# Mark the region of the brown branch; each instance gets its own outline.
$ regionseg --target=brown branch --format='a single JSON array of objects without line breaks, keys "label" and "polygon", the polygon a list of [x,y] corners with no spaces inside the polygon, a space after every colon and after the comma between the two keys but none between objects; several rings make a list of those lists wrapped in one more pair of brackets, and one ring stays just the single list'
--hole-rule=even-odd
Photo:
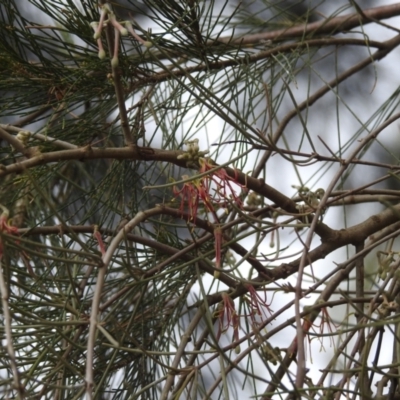
[{"label": "brown branch", "polygon": [[[20,173],[28,169],[51,163],[72,160],[78,160],[82,162],[86,160],[107,159],[141,161],[159,161],[168,162],[186,168],[186,161],[182,159],[177,158],[185,152],[178,150],[164,150],[145,147],[101,148],[87,146],[69,150],[62,150],[53,152],[41,153],[29,159],[14,163],[7,166],[0,165],[0,177],[8,175],[12,173]],[[253,190],[260,194],[265,196],[278,204],[288,212],[297,214],[296,204],[290,199],[263,182],[262,180],[249,177],[245,174],[235,169],[226,168],[227,173],[249,189]]]},{"label": "brown branch", "polygon": [[[329,254],[341,247],[351,244],[355,244],[363,242],[371,235],[392,224],[397,223],[400,219],[400,205],[396,205],[395,207],[389,208],[378,214],[370,217],[361,223],[349,228],[335,231],[331,229],[331,236],[325,238],[325,242],[309,252],[305,266],[313,263],[318,260],[325,258]],[[283,264],[267,271],[268,277],[268,282],[273,282],[284,279],[297,272],[301,262],[301,257],[291,262]],[[233,298],[239,297],[249,291],[241,284],[235,287],[237,288],[229,295]],[[207,300],[208,304],[215,304],[221,301],[221,296],[219,292],[209,296]],[[261,273],[260,277],[254,279],[254,282],[258,282],[263,284],[267,283]],[[179,210],[164,208],[168,213],[177,214]],[[236,245],[234,250],[241,254],[244,252]]]},{"label": "brown branch", "polygon": [[[175,150],[165,150],[141,147],[105,148],[98,148],[88,146],[70,150],[63,150],[54,152],[42,153],[27,160],[16,162],[10,165],[0,167],[0,177],[13,173],[23,172],[23,170],[50,163],[71,160],[78,160],[82,161],[100,159],[112,159],[123,160],[125,159],[147,161],[158,161],[169,162],[182,167],[186,167],[186,161],[177,158],[184,152]],[[227,174],[233,178],[239,183],[248,189],[253,191],[270,200],[280,208],[294,216],[298,215],[299,211],[296,207],[296,202],[275,189],[266,183],[261,179],[251,177],[236,169],[225,167]],[[316,228],[316,233],[324,240],[332,236],[333,230],[323,223],[319,223]]]},{"label": "brown branch", "polygon": [[[209,41],[208,46],[217,44],[246,45],[261,43],[268,41],[286,40],[300,37],[303,41],[299,43],[290,43],[252,55],[247,55],[242,58],[236,58],[232,60],[219,61],[185,69],[185,72],[173,70],[171,73],[165,72],[159,73],[147,78],[142,79],[139,83],[141,85],[151,82],[160,82],[170,78],[172,72],[175,77],[183,76],[189,73],[207,70],[220,69],[245,63],[253,62],[270,57],[276,54],[295,50],[303,46],[308,49],[314,46],[341,45],[352,45],[374,47],[383,50],[386,42],[382,43],[374,41],[356,39],[336,38],[329,38],[304,40],[306,35],[316,35],[327,34],[332,35],[348,31],[353,28],[383,19],[394,17],[400,14],[400,4],[374,8],[363,11],[363,14],[355,13],[322,21],[301,25],[286,29],[264,32],[237,38],[227,37]],[[134,83],[127,91],[133,91],[137,89],[138,83]]]},{"label": "brown branch", "polygon": [[299,25],[285,29],[276,30],[271,32],[263,32],[232,39],[231,36],[218,39],[218,42],[234,45],[242,45],[253,44],[268,41],[286,40],[296,38],[303,38],[309,35],[316,35],[327,34],[331,35],[343,32],[347,32],[352,29],[361,25],[365,25],[380,20],[394,17],[400,15],[400,3],[396,4],[363,10],[362,15],[358,12],[321,21]]},{"label": "brown branch", "polygon": [[53,152],[41,153],[27,160],[16,162],[7,166],[0,165],[0,177],[5,176],[11,173],[19,173],[31,168],[50,163],[71,160],[78,160],[82,161],[100,159],[109,159],[124,160],[128,159],[146,161],[162,161],[172,163],[182,167],[186,167],[185,161],[176,159],[178,155],[183,154],[183,151],[165,150],[142,147],[105,148],[91,147],[91,145],[69,150],[62,150]]},{"label": "brown branch", "polygon": [[[389,208],[378,214],[372,216],[363,222],[352,227],[335,231],[332,229],[333,235],[319,246],[309,252],[305,265],[309,265],[320,259],[324,259],[327,255],[340,248],[350,244],[356,244],[365,241],[371,235],[378,232],[382,229],[396,223],[400,220],[400,204]],[[279,266],[269,270],[271,277],[271,283],[281,279],[285,279],[297,272],[301,261],[301,257],[291,262],[282,264]],[[235,298],[247,292],[240,284],[230,296]],[[221,297],[216,294],[213,298],[207,301],[211,304],[221,301]],[[261,277],[254,280],[263,283],[267,283]]]},{"label": "brown branch", "polygon": [[[34,167],[54,162],[58,162],[70,160],[78,160],[83,161],[87,160],[104,159],[147,161],[159,161],[168,162],[183,167],[187,167],[185,160],[178,159],[178,155],[182,155],[184,151],[155,149],[142,147],[104,148],[99,148],[87,146],[75,149],[55,151],[55,152],[42,153],[27,160],[16,162],[7,166],[0,166],[0,177],[13,173],[19,173]],[[260,179],[250,177],[238,170],[226,167],[225,169],[229,176],[230,176],[246,187],[269,199],[287,212],[296,215],[298,212],[295,202],[272,187]],[[321,224],[321,235],[323,229]]]},{"label": "brown branch", "polygon": [[30,137],[38,139],[44,142],[50,143],[55,146],[60,148],[67,149],[75,149],[79,148],[79,146],[72,144],[68,142],[53,138],[47,135],[41,133],[37,133],[25,130],[25,129],[20,128],[16,125],[4,124],[0,124],[0,128],[1,128],[6,131],[17,133],[23,132],[27,134]]},{"label": "brown branch", "polygon": [[[115,65],[111,61],[112,76],[113,84],[115,92],[115,96],[117,101],[121,126],[126,146],[130,146],[135,144],[135,142],[130,131],[128,117],[125,102],[125,95],[121,79],[121,72],[119,67]],[[111,24],[107,24],[105,31],[107,40],[110,59],[118,58],[119,32],[114,30],[113,26]]]},{"label": "brown branch", "polygon": [[[350,39],[324,38],[286,44],[266,50],[261,51],[254,54],[247,54],[242,57],[237,57],[233,59],[223,60],[180,69],[170,69],[166,67],[165,71],[156,73],[134,82],[126,89],[128,93],[136,91],[138,87],[142,87],[152,83],[159,83],[170,79],[172,75],[175,78],[183,77],[196,72],[216,70],[218,71],[224,68],[245,65],[269,58],[282,53],[291,52],[303,48],[308,51],[312,47],[337,46],[351,45],[367,47],[375,47],[379,49],[385,49],[385,42],[372,41],[370,42],[359,39]],[[169,54],[164,50],[161,54],[165,56]],[[153,57],[157,56],[154,53]]]}]

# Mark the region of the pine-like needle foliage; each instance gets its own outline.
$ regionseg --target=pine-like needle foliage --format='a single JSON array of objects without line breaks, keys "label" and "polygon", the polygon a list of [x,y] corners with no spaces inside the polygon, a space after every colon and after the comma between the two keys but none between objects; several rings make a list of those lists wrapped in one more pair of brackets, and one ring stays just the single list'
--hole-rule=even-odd
[{"label": "pine-like needle foliage", "polygon": [[[0,389],[2,398],[37,399],[136,399],[337,398],[380,398],[398,395],[400,287],[397,274],[399,221],[398,192],[385,186],[398,172],[396,151],[385,135],[398,118],[399,90],[381,95],[378,61],[385,60],[400,43],[397,29],[391,27],[389,18],[400,14],[400,5],[361,10],[357,3],[293,1],[155,0],[134,1],[2,0],[0,4],[0,281],[1,305]],[[391,355],[381,351],[384,339],[392,341]],[[386,30],[385,41],[372,28]],[[321,347],[325,356],[313,358]]]}]

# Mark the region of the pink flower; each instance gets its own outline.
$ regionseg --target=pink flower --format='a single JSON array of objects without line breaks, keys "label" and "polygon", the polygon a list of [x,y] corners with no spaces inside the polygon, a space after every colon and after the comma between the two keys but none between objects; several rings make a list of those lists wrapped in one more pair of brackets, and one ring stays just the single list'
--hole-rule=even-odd
[{"label": "pink flower", "polygon": [[333,334],[338,328],[333,322],[330,316],[326,307],[322,307],[320,314],[320,323],[311,322],[311,319],[314,321],[314,318],[311,318],[308,315],[304,317],[303,327],[305,332],[308,336],[308,339],[310,343],[313,338],[310,333],[311,328],[316,334],[321,344],[321,348],[323,348],[323,339],[326,333],[325,325],[330,334],[329,339],[332,345],[334,346],[334,342],[332,338]]},{"label": "pink flower", "polygon": [[[208,159],[200,157],[198,160],[200,167],[199,171],[201,174],[213,171],[206,175],[184,183],[182,188],[173,187],[173,192],[176,197],[180,197],[181,200],[179,210],[183,216],[186,206],[189,210],[190,220],[195,222],[198,211],[199,204],[204,204],[205,212],[212,215],[214,220],[214,224],[220,223],[215,204],[225,207],[233,201],[241,209],[243,205],[241,198],[235,192],[240,188],[248,190],[234,178],[230,177],[224,168],[212,171],[215,166],[211,164]],[[214,276],[218,279],[221,267],[221,251],[223,240],[222,229],[218,226],[214,228],[216,268]],[[185,180],[190,178],[185,174],[182,178]],[[214,190],[214,195],[210,194],[211,190]],[[235,184],[239,188],[234,188]]]},{"label": "pink flower", "polygon": [[[230,177],[224,168],[220,168],[210,173],[207,177],[208,178],[205,185],[209,191],[211,185],[214,184],[216,188],[215,191],[214,201],[219,203],[223,206],[226,206],[231,201],[235,202],[238,207],[242,208],[243,204],[241,199],[236,193],[238,189],[245,189],[247,192],[247,188],[238,182],[237,179]],[[209,159],[201,158],[199,159],[200,167],[199,173],[203,173],[209,171],[215,168],[215,165],[213,165],[207,160]]]},{"label": "pink flower", "polygon": [[[185,182],[181,190],[173,188],[174,196],[181,196],[181,202],[180,209],[182,214],[186,204],[189,208],[191,218],[195,221],[200,201],[204,204],[206,211],[212,214],[216,223],[220,221],[219,220],[214,206],[215,202],[224,207],[228,205],[230,201],[234,201],[239,208],[242,208],[243,204],[234,187],[236,184],[240,189],[245,187],[228,175],[225,169],[221,168],[207,175],[189,182]],[[212,170],[214,167],[206,158],[199,158],[200,167],[199,172],[202,173]],[[214,184],[214,196],[209,192]],[[186,174],[183,178],[187,179],[189,178]]]},{"label": "pink flower", "polygon": [[239,340],[239,317],[236,312],[234,302],[226,292],[221,292],[222,300],[222,304],[221,304],[218,317],[219,321],[219,328],[217,336],[218,341],[222,333],[226,333],[230,326],[233,328],[233,339],[235,342]]},{"label": "pink flower", "polygon": [[271,303],[267,305],[265,291],[264,294],[264,300],[260,295],[255,289],[253,285],[249,284],[244,284],[244,285],[248,291],[249,299],[246,298],[248,302],[250,309],[250,317],[254,325],[258,325],[260,321],[256,321],[256,317],[261,318],[261,322],[264,317],[267,318],[267,311],[270,315],[274,312],[270,308]]},{"label": "pink flower", "polygon": [[[189,209],[189,213],[192,220],[195,221],[198,211],[199,202],[203,204],[207,212],[211,212],[217,220],[217,216],[215,210],[213,206],[212,201],[205,185],[203,179],[195,179],[192,181],[184,183],[182,189],[179,190],[175,185],[173,188],[173,192],[176,197],[181,197],[180,211],[183,215],[185,207],[186,205]],[[181,178],[186,179],[190,178],[186,174]]]},{"label": "pink flower", "polygon": [[[18,233],[18,228],[10,225],[8,221],[8,216],[9,216],[8,212],[3,212],[0,217],[0,232],[4,232],[7,234],[14,235]],[[1,238],[0,239],[0,259],[2,258],[3,254],[3,242]]]},{"label": "pink flower", "polygon": [[[191,182],[185,182],[180,190],[175,186],[173,188],[173,192],[175,196],[181,198],[180,208],[179,209],[182,215],[183,215],[186,205],[189,209],[189,214],[191,219],[194,220],[196,219],[198,209],[199,201],[199,195],[197,187]],[[186,174],[181,178],[186,179],[190,178]]]}]

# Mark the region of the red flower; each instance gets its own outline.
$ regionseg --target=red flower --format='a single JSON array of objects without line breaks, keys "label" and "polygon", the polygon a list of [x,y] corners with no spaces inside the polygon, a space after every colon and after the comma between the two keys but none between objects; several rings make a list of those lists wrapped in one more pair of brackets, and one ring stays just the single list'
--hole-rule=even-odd
[{"label": "red flower", "polygon": [[[0,232],[5,232],[5,233],[13,235],[18,233],[18,228],[13,226],[9,224],[8,220],[8,216],[9,216],[8,212],[3,212],[0,216]],[[3,254],[3,242],[1,238],[0,239],[0,259],[2,258]]]},{"label": "red flower", "polygon": [[[327,332],[326,333],[325,325],[330,333],[329,338],[332,347],[332,344],[334,347],[334,342],[332,338],[333,333],[337,330],[338,326],[334,324],[330,316],[326,307],[321,307],[320,323],[310,322],[316,320],[312,316],[311,318],[307,315],[304,317],[303,328],[308,337],[309,344],[313,338],[310,332],[311,328],[317,335],[316,336],[320,342],[322,350],[324,346],[323,343],[323,339]],[[315,328],[319,328],[318,330]]]},{"label": "red flower", "polygon": [[230,326],[233,328],[233,339],[235,342],[239,340],[239,317],[236,312],[234,302],[226,292],[222,292],[221,297],[222,295],[222,305],[221,303],[218,317],[219,321],[219,329],[217,335],[218,341],[222,333],[226,333]]},{"label": "red flower", "polygon": [[[223,167],[213,171],[214,167],[208,159],[200,157],[198,160],[200,167],[199,172],[202,174],[211,171],[209,174],[203,176],[184,183],[180,191],[175,185],[173,188],[173,194],[181,199],[179,209],[182,216],[186,207],[189,209],[190,220],[195,222],[198,211],[199,204],[203,204],[206,212],[213,215],[215,225],[220,223],[216,210],[214,206],[216,204],[225,207],[233,201],[241,209],[243,204],[240,198],[235,192],[240,188],[248,190],[234,178],[230,177]],[[223,237],[221,228],[219,226],[214,229],[216,266],[215,278],[218,278],[221,267],[221,252]],[[185,175],[181,177],[185,180],[189,179],[189,176]],[[210,194],[212,188],[215,194]],[[235,184],[239,188],[234,188]]]},{"label": "red flower", "polygon": [[250,310],[250,317],[253,323],[256,327],[259,323],[256,319],[256,317],[260,317],[262,321],[263,317],[267,318],[267,312],[271,315],[273,311],[270,308],[271,303],[267,305],[265,291],[264,294],[264,300],[260,295],[255,289],[253,285],[249,284],[244,284],[244,285],[248,291],[249,298],[251,299],[247,299],[249,304]]},{"label": "red flower", "polygon": [[[186,206],[188,206],[191,219],[194,220],[196,219],[199,202],[200,196],[199,198],[199,193],[196,185],[192,182],[185,182],[181,190],[179,190],[175,185],[173,188],[173,192],[176,197],[181,197],[180,210],[181,214],[183,214]],[[186,174],[181,178],[186,179],[190,178]]]},{"label": "red flower", "polygon": [[217,216],[214,208],[212,204],[212,200],[208,189],[207,179],[203,179],[195,181],[194,182],[194,186],[195,184],[198,194],[199,198],[203,203],[207,211],[212,213],[216,221],[218,221],[218,217]]},{"label": "red flower", "polygon": [[[236,193],[239,188],[248,190],[244,185],[240,184],[237,179],[230,177],[224,168],[220,168],[208,174],[205,185],[208,191],[213,182],[216,187],[215,192],[214,201],[220,203],[222,207],[230,203],[229,202],[233,200],[239,208],[242,208],[243,204],[241,199]],[[200,167],[199,173],[203,173],[209,171],[215,168],[215,165],[213,165],[207,160],[209,159],[201,158],[199,159]],[[237,186],[238,188],[233,187]]]},{"label": "red flower", "polygon": [[[189,208],[191,218],[195,221],[200,201],[204,204],[206,211],[212,214],[216,223],[220,221],[219,220],[213,203],[217,203],[223,206],[227,206],[232,199],[240,209],[243,205],[241,200],[238,196],[233,185],[234,184],[241,188],[245,187],[228,175],[225,169],[221,168],[207,175],[189,182],[185,182],[182,189],[173,188],[174,196],[181,196],[181,203],[180,208],[182,215],[186,204]],[[205,158],[199,158],[200,167],[199,172],[204,173],[211,170],[215,167]],[[214,192],[213,197],[210,192],[213,185],[215,185]],[[190,177],[184,174],[183,179],[187,179]]]},{"label": "red flower", "polygon": [[104,242],[102,239],[101,233],[99,232],[97,224],[94,229],[93,235],[97,241],[99,246],[99,249],[103,257],[106,253],[106,250]]}]

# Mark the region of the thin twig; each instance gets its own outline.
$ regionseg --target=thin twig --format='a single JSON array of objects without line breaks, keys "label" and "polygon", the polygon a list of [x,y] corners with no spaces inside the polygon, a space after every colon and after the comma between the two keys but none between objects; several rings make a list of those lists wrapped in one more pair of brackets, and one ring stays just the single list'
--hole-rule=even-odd
[{"label": "thin twig", "polygon": [[[121,79],[121,73],[119,67],[112,62],[111,61],[112,75],[116,98],[118,105],[121,127],[124,137],[126,146],[131,146],[137,143],[134,140],[131,132],[129,126],[129,121],[125,103],[125,95]],[[118,46],[120,46],[119,39],[119,34],[118,30],[114,30],[113,26],[111,24],[107,24],[106,29],[106,34],[109,51],[110,55],[110,59],[114,59],[118,60]]]},{"label": "thin twig", "polygon": [[303,38],[309,35],[319,35],[323,34],[334,35],[343,32],[347,32],[352,29],[359,26],[400,15],[400,4],[393,4],[364,10],[362,15],[358,12],[311,23],[302,24],[284,29],[242,36],[237,38],[227,37],[219,38],[218,41],[224,43],[234,45],[243,45],[261,43],[268,41],[286,40],[296,38]]},{"label": "thin twig", "polygon": [[66,149],[77,149],[79,146],[73,144],[69,142],[63,141],[41,133],[35,133],[18,127],[18,126],[14,125],[4,124],[0,124],[0,128],[1,128],[7,131],[19,133],[21,132],[26,133],[30,137],[34,137],[40,140],[45,142],[49,142],[54,145],[61,148]]},{"label": "thin twig", "polygon": [[[171,366],[172,369],[178,369],[185,351],[186,346],[191,339],[191,337],[194,331],[198,326],[199,323],[203,316],[204,311],[202,307],[199,307],[196,313],[193,317],[189,325],[186,330],[181,337],[181,341],[177,350],[176,349],[176,354],[172,363]],[[164,386],[160,396],[160,400],[167,400],[169,392],[172,390],[172,386],[174,383],[175,378],[175,374],[171,371],[168,375]]]},{"label": "thin twig", "polygon": [[23,385],[20,380],[20,374],[18,370],[13,342],[12,330],[11,325],[12,320],[9,305],[9,295],[5,280],[4,278],[2,258],[0,256],[0,290],[2,306],[2,311],[4,319],[5,338],[6,342],[5,346],[8,354],[13,376],[14,389],[19,393],[17,398],[21,400],[25,398]]},{"label": "thin twig", "polygon": [[[400,44],[400,35],[398,35],[393,38],[383,43],[385,48],[377,51],[372,55],[366,58],[354,66],[348,69],[340,75],[330,81],[325,85],[316,91],[313,95],[309,96],[301,103],[295,106],[282,120],[272,138],[273,143],[277,143],[290,121],[302,111],[312,106],[315,102],[341,83],[370,64],[385,57],[392,50]],[[258,164],[254,170],[252,176],[258,176],[265,166],[272,153],[271,151],[266,151],[264,155],[261,158]]]}]

